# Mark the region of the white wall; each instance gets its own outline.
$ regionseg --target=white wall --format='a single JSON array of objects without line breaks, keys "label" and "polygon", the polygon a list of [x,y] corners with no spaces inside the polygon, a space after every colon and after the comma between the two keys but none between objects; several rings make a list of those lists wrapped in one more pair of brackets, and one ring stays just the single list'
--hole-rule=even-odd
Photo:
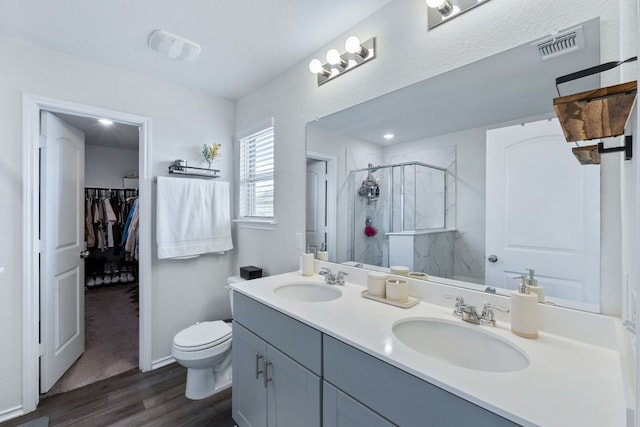
[{"label": "white wall", "polygon": [[131,150],[92,145],[85,145],[85,187],[111,188],[115,189],[124,188],[124,182],[123,178],[131,171],[138,170],[138,158],[139,154],[138,150]]},{"label": "white wall", "polygon": [[[2,238],[0,242],[0,265],[6,268],[0,279],[0,336],[11,350],[3,352],[0,368],[0,415],[19,409],[22,401],[21,351],[22,345],[22,331],[21,294],[24,284],[21,275],[21,227],[24,214],[21,210],[22,172],[22,96],[24,92],[52,98],[150,117],[152,121],[151,132],[151,175],[165,174],[169,162],[177,158],[187,159],[190,164],[197,164],[202,143],[217,141],[222,143],[222,156],[214,166],[222,170],[222,180],[232,176],[231,143],[234,125],[234,106],[231,102],[120,70],[34,46],[0,38],[0,56],[3,60],[0,84],[0,112],[2,119],[0,130],[0,166],[3,177],[0,181],[0,196],[4,207],[0,211]],[[228,318],[230,314],[227,291],[223,288],[234,263],[234,254],[219,256],[209,255],[187,261],[158,261],[154,251],[152,262],[152,359],[157,360],[170,355],[172,337],[180,329],[198,320]],[[140,226],[155,229],[153,223]]]}]

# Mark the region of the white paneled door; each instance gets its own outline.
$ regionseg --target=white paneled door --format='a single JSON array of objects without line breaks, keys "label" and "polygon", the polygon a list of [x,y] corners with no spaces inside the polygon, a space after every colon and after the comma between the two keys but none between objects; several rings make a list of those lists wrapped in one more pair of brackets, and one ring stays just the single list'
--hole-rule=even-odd
[{"label": "white paneled door", "polygon": [[546,295],[575,302],[583,308],[594,310],[599,306],[600,256],[600,167],[595,165],[580,165],[571,152],[571,146],[566,142],[557,118],[497,129],[487,131],[486,158],[486,285],[514,289],[519,283],[512,277],[525,273],[527,268],[535,269],[539,284],[544,286]]},{"label": "white paneled door", "polygon": [[40,182],[41,192],[40,230],[41,250],[40,277],[40,320],[42,351],[40,362],[40,393],[47,392],[84,351],[84,227],[84,200],[83,196],[84,182],[84,134],[50,113],[41,112]]},{"label": "white paneled door", "polygon": [[321,250],[322,244],[326,244],[327,216],[327,162],[322,160],[307,159],[306,196],[306,243],[312,249]]}]

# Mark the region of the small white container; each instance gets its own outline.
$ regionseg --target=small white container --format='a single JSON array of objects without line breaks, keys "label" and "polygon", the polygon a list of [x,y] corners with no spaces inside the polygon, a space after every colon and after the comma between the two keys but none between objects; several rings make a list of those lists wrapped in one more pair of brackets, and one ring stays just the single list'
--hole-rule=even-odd
[{"label": "small white container", "polygon": [[404,302],[408,301],[409,293],[410,289],[407,281],[402,279],[393,278],[386,280],[386,299],[398,302]]},{"label": "small white container", "polygon": [[403,266],[398,266],[390,266],[390,270],[391,274],[405,276],[407,276],[410,270],[409,267]]},{"label": "small white container", "polygon": [[314,275],[314,254],[310,253],[306,253],[301,256],[301,260],[300,264],[301,264],[302,275],[305,276],[309,277]]},{"label": "small white container", "polygon": [[324,261],[328,261],[328,252],[326,251],[318,251],[317,254],[317,259],[320,260]]},{"label": "small white container", "polygon": [[386,284],[387,274],[382,272],[372,271],[367,272],[367,292],[369,295],[384,298],[386,297]]}]

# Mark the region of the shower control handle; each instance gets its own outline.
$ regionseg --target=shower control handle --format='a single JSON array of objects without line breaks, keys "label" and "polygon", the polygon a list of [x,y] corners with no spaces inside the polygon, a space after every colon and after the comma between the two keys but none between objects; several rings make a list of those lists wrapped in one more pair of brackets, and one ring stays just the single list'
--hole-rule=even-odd
[{"label": "shower control handle", "polygon": [[489,262],[494,263],[498,261],[498,257],[496,255],[492,254],[493,255],[489,255],[488,260]]}]

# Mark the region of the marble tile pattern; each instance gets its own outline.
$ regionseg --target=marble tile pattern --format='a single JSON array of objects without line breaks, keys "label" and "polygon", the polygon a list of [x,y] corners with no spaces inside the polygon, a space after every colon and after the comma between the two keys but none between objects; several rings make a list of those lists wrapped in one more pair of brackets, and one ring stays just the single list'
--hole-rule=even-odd
[{"label": "marble tile pattern", "polygon": [[[410,266],[413,271],[424,271],[435,276],[448,277],[463,277],[480,281],[484,278],[484,232],[468,231],[426,234],[411,237],[413,257],[405,253],[407,248],[399,253],[394,253],[394,246],[384,234],[388,231],[399,232],[403,229],[455,228],[456,208],[456,147],[441,147],[412,153],[395,155],[383,160],[377,157],[377,153],[360,152],[347,150],[346,162],[347,182],[342,187],[346,194],[346,230],[352,230],[346,251],[347,259],[386,267],[397,264]],[[362,172],[348,174],[349,170],[365,168],[369,162],[375,165],[403,163],[417,161],[445,168],[446,172],[410,166],[405,168],[404,178],[400,167],[379,169],[373,173],[380,183],[380,196],[375,200],[370,200],[365,196],[358,195],[357,191],[368,173]],[[365,219],[370,218],[378,233],[373,237],[367,237],[364,233]],[[400,197],[404,183],[405,198]],[[404,202],[404,219],[401,209]],[[433,191],[434,186],[440,190]]]}]

